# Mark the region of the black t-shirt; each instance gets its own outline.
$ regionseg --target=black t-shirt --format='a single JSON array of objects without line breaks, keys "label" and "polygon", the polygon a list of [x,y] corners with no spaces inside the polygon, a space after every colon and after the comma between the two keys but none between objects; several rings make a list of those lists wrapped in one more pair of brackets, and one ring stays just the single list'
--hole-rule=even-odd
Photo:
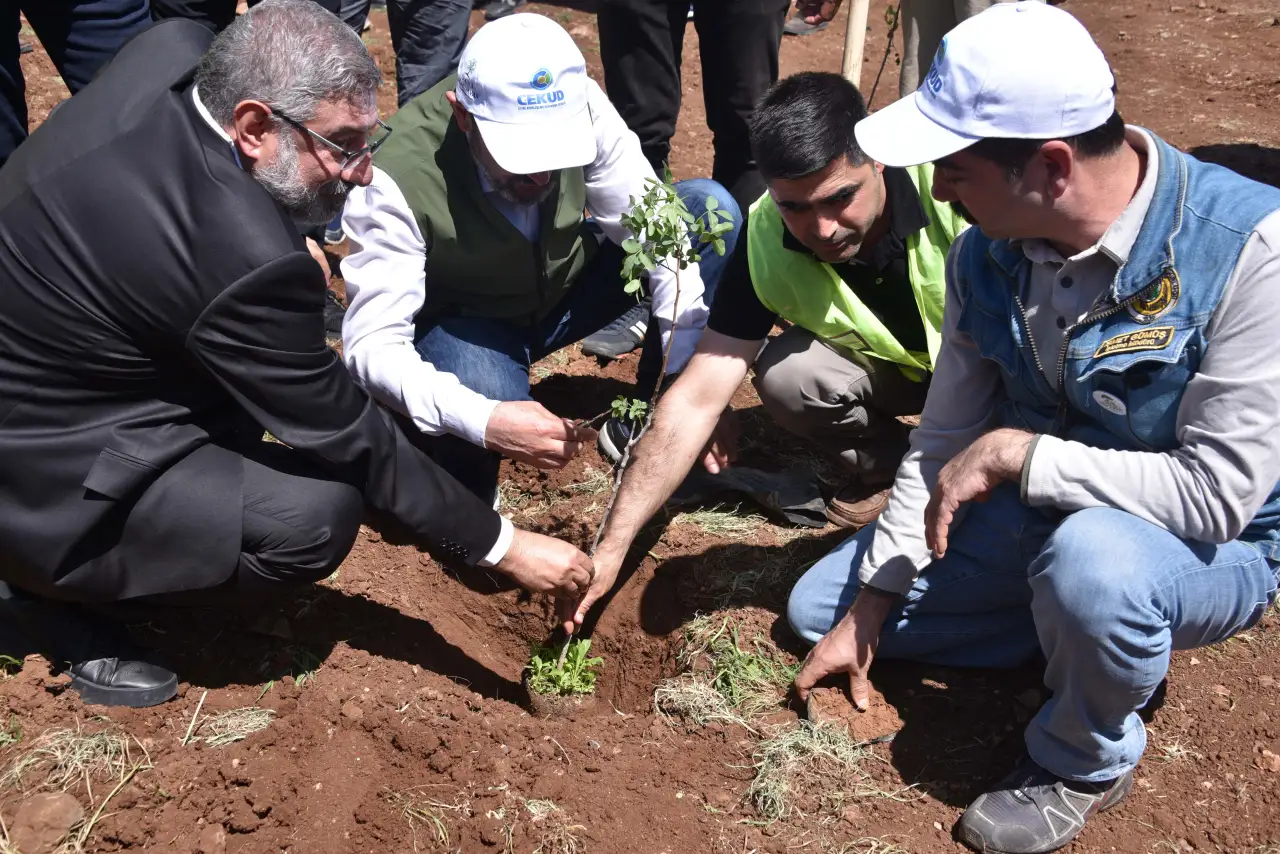
[{"label": "black t-shirt", "polygon": [[[906,170],[886,166],[884,175],[891,226],[872,249],[868,261],[856,260],[830,266],[906,349],[921,352],[928,350],[925,329],[910,283],[905,244],[907,237],[928,225],[929,221],[918,193]],[[706,327],[727,336],[743,340],[759,340],[767,337],[777,318],[760,300],[751,281],[748,259],[747,214],[744,218],[739,240],[718,285]],[[812,254],[784,228],[783,245],[786,250]]]}]

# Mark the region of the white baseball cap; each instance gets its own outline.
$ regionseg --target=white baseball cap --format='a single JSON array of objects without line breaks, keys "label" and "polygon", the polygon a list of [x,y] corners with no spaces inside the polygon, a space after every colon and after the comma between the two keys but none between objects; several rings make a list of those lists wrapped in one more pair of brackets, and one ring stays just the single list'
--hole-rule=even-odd
[{"label": "white baseball cap", "polygon": [[510,173],[524,175],[585,165],[595,159],[596,143],[587,103],[588,80],[584,58],[568,33],[556,23],[542,15],[524,13],[508,16],[481,27],[466,45],[459,62],[456,92],[460,104],[474,117],[480,135],[497,164]]},{"label": "white baseball cap", "polygon": [[963,149],[984,138],[1054,139],[1073,136],[1103,125],[1115,111],[1114,78],[1105,57],[1083,25],[1070,14],[1043,2],[998,3],[958,25],[943,38],[928,74],[918,90],[855,125],[856,140],[869,157],[888,166],[906,166],[935,161]]}]

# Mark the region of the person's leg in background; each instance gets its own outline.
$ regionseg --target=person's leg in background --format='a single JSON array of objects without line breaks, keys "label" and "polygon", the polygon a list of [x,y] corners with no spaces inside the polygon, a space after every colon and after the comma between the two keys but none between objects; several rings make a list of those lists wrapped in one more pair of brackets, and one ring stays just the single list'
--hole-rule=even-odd
[{"label": "person's leg in background", "polygon": [[340,0],[338,16],[358,34],[362,33],[365,27],[371,7],[371,0]]},{"label": "person's leg in background", "polygon": [[19,58],[20,14],[24,14],[72,94],[86,86],[102,66],[113,57],[122,45],[148,25],[151,21],[147,0],[42,0],[38,2],[2,1],[0,6],[0,83],[0,167],[27,136],[28,113],[25,101],[25,84]]},{"label": "person's leg in background", "polygon": [[894,476],[908,448],[909,427],[897,420],[899,416],[920,414],[929,384],[910,380],[893,363],[839,353],[804,329],[795,325],[766,345],[756,362],[754,382],[765,410],[783,429],[815,443],[838,458],[854,477],[831,500],[827,509],[830,520],[845,527],[859,527],[873,521],[884,508]]},{"label": "person's leg in background", "polygon": [[236,16],[236,0],[151,0],[150,9],[153,20],[159,21],[171,18],[183,18],[194,20],[215,32],[219,32],[231,24]]},{"label": "person's leg in background", "polygon": [[601,58],[604,71],[606,93],[629,128],[638,135],[642,151],[660,178],[664,175],[680,106],[681,80],[680,68],[684,31],[687,21],[688,3],[675,0],[600,0],[597,13]]},{"label": "person's leg in background", "polygon": [[455,71],[466,40],[471,4],[468,0],[388,0],[387,9],[389,26],[396,58],[397,100],[401,107],[414,97],[426,91]]},{"label": "person's leg in background", "polygon": [[[993,491],[988,502],[971,504],[956,528],[945,557],[925,565],[911,589],[888,615],[880,637],[877,658],[913,660],[945,666],[1014,667],[1031,658],[1040,648],[1031,608],[1032,589],[1027,579],[1028,567],[1056,526],[1048,515],[1020,503],[1018,485],[1006,484]],[[788,601],[788,620],[796,635],[814,645],[844,617],[859,591],[858,571],[877,528],[871,523],[811,567],[794,586]]]},{"label": "person's leg in background", "polygon": [[957,22],[955,6],[961,4],[972,6],[990,4],[990,0],[958,0],[954,3],[949,0],[901,0],[899,12],[903,37],[903,58],[900,68],[899,97],[904,97],[918,88],[929,68],[942,38]]},{"label": "person's leg in background", "polygon": [[[418,355],[439,370],[453,374],[466,387],[496,401],[531,400],[529,392],[530,342],[537,334],[537,330],[521,322],[456,316],[440,318],[415,342]],[[453,435],[441,435],[434,440],[433,459],[446,471],[485,502],[494,502],[501,455]]]},{"label": "person's leg in background", "polygon": [[756,169],[749,142],[749,121],[757,103],[779,74],[779,51],[788,0],[694,0],[694,24],[699,36],[704,98],[707,124],[713,135],[714,161],[711,177],[729,190],[742,210],[746,210],[765,192],[765,183]]}]

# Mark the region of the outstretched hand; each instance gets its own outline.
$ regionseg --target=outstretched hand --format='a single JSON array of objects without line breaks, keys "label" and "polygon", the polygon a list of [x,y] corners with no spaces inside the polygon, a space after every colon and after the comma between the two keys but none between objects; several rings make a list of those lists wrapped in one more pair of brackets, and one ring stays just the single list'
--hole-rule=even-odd
[{"label": "outstretched hand", "polygon": [[814,648],[806,658],[794,683],[801,700],[807,700],[813,687],[824,678],[834,673],[846,672],[850,681],[850,696],[856,708],[864,712],[869,707],[870,689],[867,674],[876,652],[878,641],[886,617],[898,596],[865,586],[859,593],[848,613]]}]

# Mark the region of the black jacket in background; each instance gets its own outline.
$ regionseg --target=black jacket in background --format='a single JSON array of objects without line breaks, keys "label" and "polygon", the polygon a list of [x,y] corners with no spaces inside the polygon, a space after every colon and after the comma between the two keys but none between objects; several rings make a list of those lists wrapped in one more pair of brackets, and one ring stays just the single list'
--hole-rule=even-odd
[{"label": "black jacket in background", "polygon": [[[210,442],[231,447],[263,428],[336,476],[361,487],[369,504],[396,517],[424,541],[474,565],[491,547],[499,534],[499,516],[437,467],[353,381],[324,341],[323,310],[326,283],[289,217],[235,160],[230,146],[197,114],[190,93],[195,66],[213,35],[187,20],[161,23],[131,41],[93,83],[55,112],[0,170],[0,578],[35,591],[82,599],[112,599],[211,586],[231,577],[239,554],[242,510],[240,466],[204,477],[198,490],[160,476]],[[147,502],[188,502],[188,522],[151,530],[129,567],[98,559],[139,498],[150,489]]]}]

